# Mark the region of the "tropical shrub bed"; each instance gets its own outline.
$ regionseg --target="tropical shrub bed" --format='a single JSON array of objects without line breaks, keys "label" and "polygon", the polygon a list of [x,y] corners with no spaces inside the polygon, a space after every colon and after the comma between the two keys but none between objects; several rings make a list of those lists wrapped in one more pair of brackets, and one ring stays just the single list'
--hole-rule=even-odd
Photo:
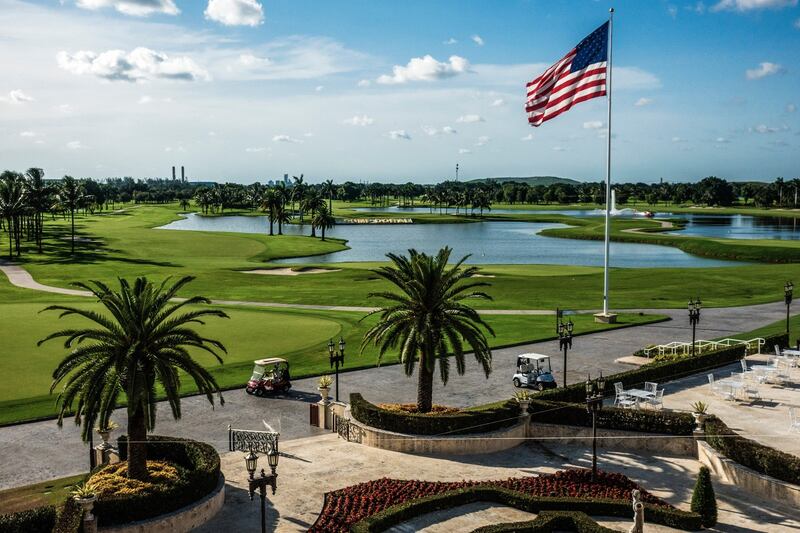
[{"label": "tropical shrub bed", "polygon": [[728,458],[759,473],[764,474],[785,482],[800,485],[800,458],[764,445],[739,435],[718,418],[712,416],[706,420],[705,426],[706,442],[713,448]]},{"label": "tropical shrub bed", "polygon": [[[220,459],[215,449],[207,444],[187,439],[150,435],[147,440],[148,466],[153,465],[155,469],[149,470],[151,477],[149,484],[120,478],[126,467],[125,463],[105,467],[94,474],[89,482],[97,488],[99,493],[93,512],[98,518],[98,523],[107,526],[147,519],[174,511],[198,501],[212,492],[220,480]],[[123,436],[118,439],[121,460],[127,459],[127,438]]]},{"label": "tropical shrub bed", "polygon": [[442,413],[435,415],[414,413],[382,408],[367,401],[358,393],[352,393],[350,399],[351,413],[354,419],[368,426],[394,432],[418,435],[453,435],[488,432],[514,425],[518,422],[520,409],[517,401],[509,400],[461,410],[455,413]]},{"label": "tropical shrub bed", "polygon": [[402,404],[382,403],[377,405],[378,408],[389,411],[400,413],[407,413],[420,414],[424,416],[433,416],[445,414],[453,414],[462,412],[464,409],[433,404],[429,413],[419,413],[418,406],[417,404]]},{"label": "tropical shrub bed", "polygon": [[0,515],[0,531],[7,533],[50,533],[55,523],[56,515],[56,510],[54,506],[43,506],[32,509],[21,511],[15,513]]},{"label": "tropical shrub bed", "polygon": [[580,510],[598,515],[629,516],[632,489],[640,489],[642,501],[648,505],[648,519],[655,522],[654,516],[662,517],[662,523],[693,525],[700,520],[697,515],[680,511],[643,489],[622,474],[599,472],[596,481],[592,482],[590,470],[570,469],[552,474],[485,482],[476,481],[436,482],[413,480],[379,479],[355,485],[327,493],[321,514],[310,531],[314,533],[354,531],[379,531],[415,516],[429,512],[475,501],[497,501],[536,513],[540,509],[567,510]]}]

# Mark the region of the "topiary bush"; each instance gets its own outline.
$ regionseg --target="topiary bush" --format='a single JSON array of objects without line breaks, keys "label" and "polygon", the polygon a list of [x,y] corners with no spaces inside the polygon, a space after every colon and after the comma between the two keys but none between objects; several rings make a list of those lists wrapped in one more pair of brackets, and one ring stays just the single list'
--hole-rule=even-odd
[{"label": "topiary bush", "polygon": [[4,533],[50,533],[53,529],[56,517],[56,510],[54,506],[43,506],[32,509],[21,511],[15,513],[0,515],[0,530]]},{"label": "topiary bush", "polygon": [[717,508],[715,495],[710,475],[710,470],[705,466],[701,466],[693,493],[691,501],[691,511],[700,515],[702,519],[702,525],[707,528],[715,526],[717,521]]}]

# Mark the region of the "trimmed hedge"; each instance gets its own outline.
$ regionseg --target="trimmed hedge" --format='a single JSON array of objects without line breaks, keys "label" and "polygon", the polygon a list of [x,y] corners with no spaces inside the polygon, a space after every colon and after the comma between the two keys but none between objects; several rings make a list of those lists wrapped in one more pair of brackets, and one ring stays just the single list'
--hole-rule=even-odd
[{"label": "trimmed hedge", "polygon": [[715,494],[708,467],[701,466],[696,484],[693,491],[691,502],[691,510],[701,516],[703,526],[707,528],[716,526],[718,514]]},{"label": "trimmed hedge", "polygon": [[800,485],[800,458],[761,444],[741,436],[729,428],[726,424],[716,417],[712,416],[707,419],[705,425],[705,439],[710,446],[731,460],[755,471],[792,484]]},{"label": "trimmed hedge", "polygon": [[[184,477],[166,492],[160,492],[156,494],[117,496],[109,498],[99,498],[95,504],[93,513],[98,517],[98,525],[108,526],[142,520],[169,513],[191,504],[205,497],[215,489],[219,481],[220,473],[220,457],[211,445],[183,438],[148,435],[147,453],[149,460],[162,460],[182,466],[186,471]],[[121,459],[127,460],[127,436],[122,436],[117,440]]]},{"label": "trimmed hedge", "polygon": [[518,532],[549,533],[556,531],[573,531],[579,533],[619,533],[618,531],[600,525],[583,512],[553,511],[543,511],[534,520],[514,523],[506,523],[486,526],[475,529],[471,533],[514,533]]},{"label": "trimmed hedge", "polygon": [[508,400],[471,408],[454,414],[426,415],[385,410],[367,401],[358,393],[352,393],[350,397],[350,407],[353,418],[362,423],[375,428],[399,433],[419,435],[455,435],[484,433],[515,425],[519,420],[520,409],[517,401]]},{"label": "trimmed hedge", "polygon": [[[729,364],[743,358],[745,354],[745,345],[737,345],[709,352],[693,357],[687,357],[679,360],[648,363],[638,368],[606,377],[607,389],[613,393],[613,383],[621,381],[625,388],[641,387],[645,382],[662,382],[669,381]],[[537,393],[534,397],[539,400],[557,401],[583,404],[585,400],[585,383],[576,383],[563,388],[558,388]],[[783,333],[766,337],[766,346],[771,347],[776,344],[783,347],[788,346],[788,336]]]},{"label": "trimmed hedge", "polygon": [[83,526],[82,522],[83,516],[83,511],[79,504],[71,497],[68,497],[59,511],[56,520],[55,526],[52,530],[53,533],[77,533],[83,530]]},{"label": "trimmed hedge", "polygon": [[[471,503],[482,502],[493,502],[513,507],[528,512],[538,514],[542,511],[579,511],[592,515],[631,518],[631,502],[616,500],[566,498],[547,498],[535,497],[511,490],[483,485],[479,485],[421,498],[393,506],[380,512],[365,518],[352,525],[350,529],[351,533],[377,533],[418,516]],[[697,514],[674,509],[645,504],[645,515],[649,523],[655,523],[678,529],[693,531],[701,529],[701,517]]]},{"label": "trimmed hedge", "polygon": [[0,531],[7,533],[50,533],[54,526],[56,518],[56,510],[54,506],[44,506],[9,514],[0,515]]},{"label": "trimmed hedge", "polygon": [[[649,433],[689,436],[693,434],[695,423],[691,414],[686,413],[663,411],[649,411],[604,407],[597,415],[597,427],[609,429]],[[537,423],[590,427],[592,423],[592,415],[587,412],[585,404],[545,401],[534,399],[530,401],[529,411],[532,416],[532,423]]]}]

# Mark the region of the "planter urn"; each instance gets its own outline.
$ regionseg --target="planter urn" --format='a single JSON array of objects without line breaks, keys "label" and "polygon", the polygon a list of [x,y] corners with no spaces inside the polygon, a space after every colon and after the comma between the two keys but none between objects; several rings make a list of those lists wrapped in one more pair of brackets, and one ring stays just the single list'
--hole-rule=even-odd
[{"label": "planter urn", "polygon": [[696,424],[696,429],[699,431],[703,431],[705,422],[708,417],[707,413],[701,413],[693,412],[692,415],[694,417]]},{"label": "planter urn", "polygon": [[328,403],[329,397],[329,393],[330,387],[319,387],[318,389],[321,397],[321,401],[324,403]]}]

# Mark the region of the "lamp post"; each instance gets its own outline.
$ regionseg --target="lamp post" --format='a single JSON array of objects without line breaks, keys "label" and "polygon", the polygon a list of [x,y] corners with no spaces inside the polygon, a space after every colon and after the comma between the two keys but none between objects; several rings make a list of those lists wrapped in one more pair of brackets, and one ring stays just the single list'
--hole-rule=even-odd
[{"label": "lamp post", "polygon": [[568,349],[572,348],[573,331],[574,325],[571,319],[566,323],[562,322],[558,322],[559,347],[563,352],[563,387],[567,387],[567,357]]},{"label": "lamp post", "polygon": [[699,297],[695,300],[690,299],[687,306],[689,313],[689,320],[692,327],[692,336],[691,355],[694,356],[695,352],[696,327],[700,320],[700,315],[702,303]]},{"label": "lamp post", "polygon": [[599,377],[596,381],[587,376],[586,387],[586,399],[587,413],[592,414],[592,473],[591,480],[595,482],[597,475],[597,424],[596,426],[597,413],[602,409],[603,403],[605,385],[605,381],[601,372]]},{"label": "lamp post", "polygon": [[331,367],[335,368],[335,382],[336,386],[335,401],[339,402],[339,381],[338,374],[339,366],[344,364],[345,350],[345,342],[341,336],[338,345],[340,351],[336,352],[334,343],[332,339],[328,342],[328,347]]},{"label": "lamp post", "polygon": [[790,328],[790,307],[792,302],[793,296],[793,283],[790,281],[786,281],[784,288],[784,292],[786,308],[786,332],[789,336]]},{"label": "lamp post", "polygon": [[271,469],[271,475],[266,475],[262,467],[259,478],[254,476],[257,469],[258,456],[251,449],[244,459],[249,476],[248,483],[251,502],[257,489],[259,493],[261,502],[261,532],[266,533],[266,520],[265,516],[266,496],[266,486],[272,487],[272,494],[276,494],[277,476],[276,470],[278,462],[278,457],[277,440],[274,446],[267,455],[268,464]]}]

